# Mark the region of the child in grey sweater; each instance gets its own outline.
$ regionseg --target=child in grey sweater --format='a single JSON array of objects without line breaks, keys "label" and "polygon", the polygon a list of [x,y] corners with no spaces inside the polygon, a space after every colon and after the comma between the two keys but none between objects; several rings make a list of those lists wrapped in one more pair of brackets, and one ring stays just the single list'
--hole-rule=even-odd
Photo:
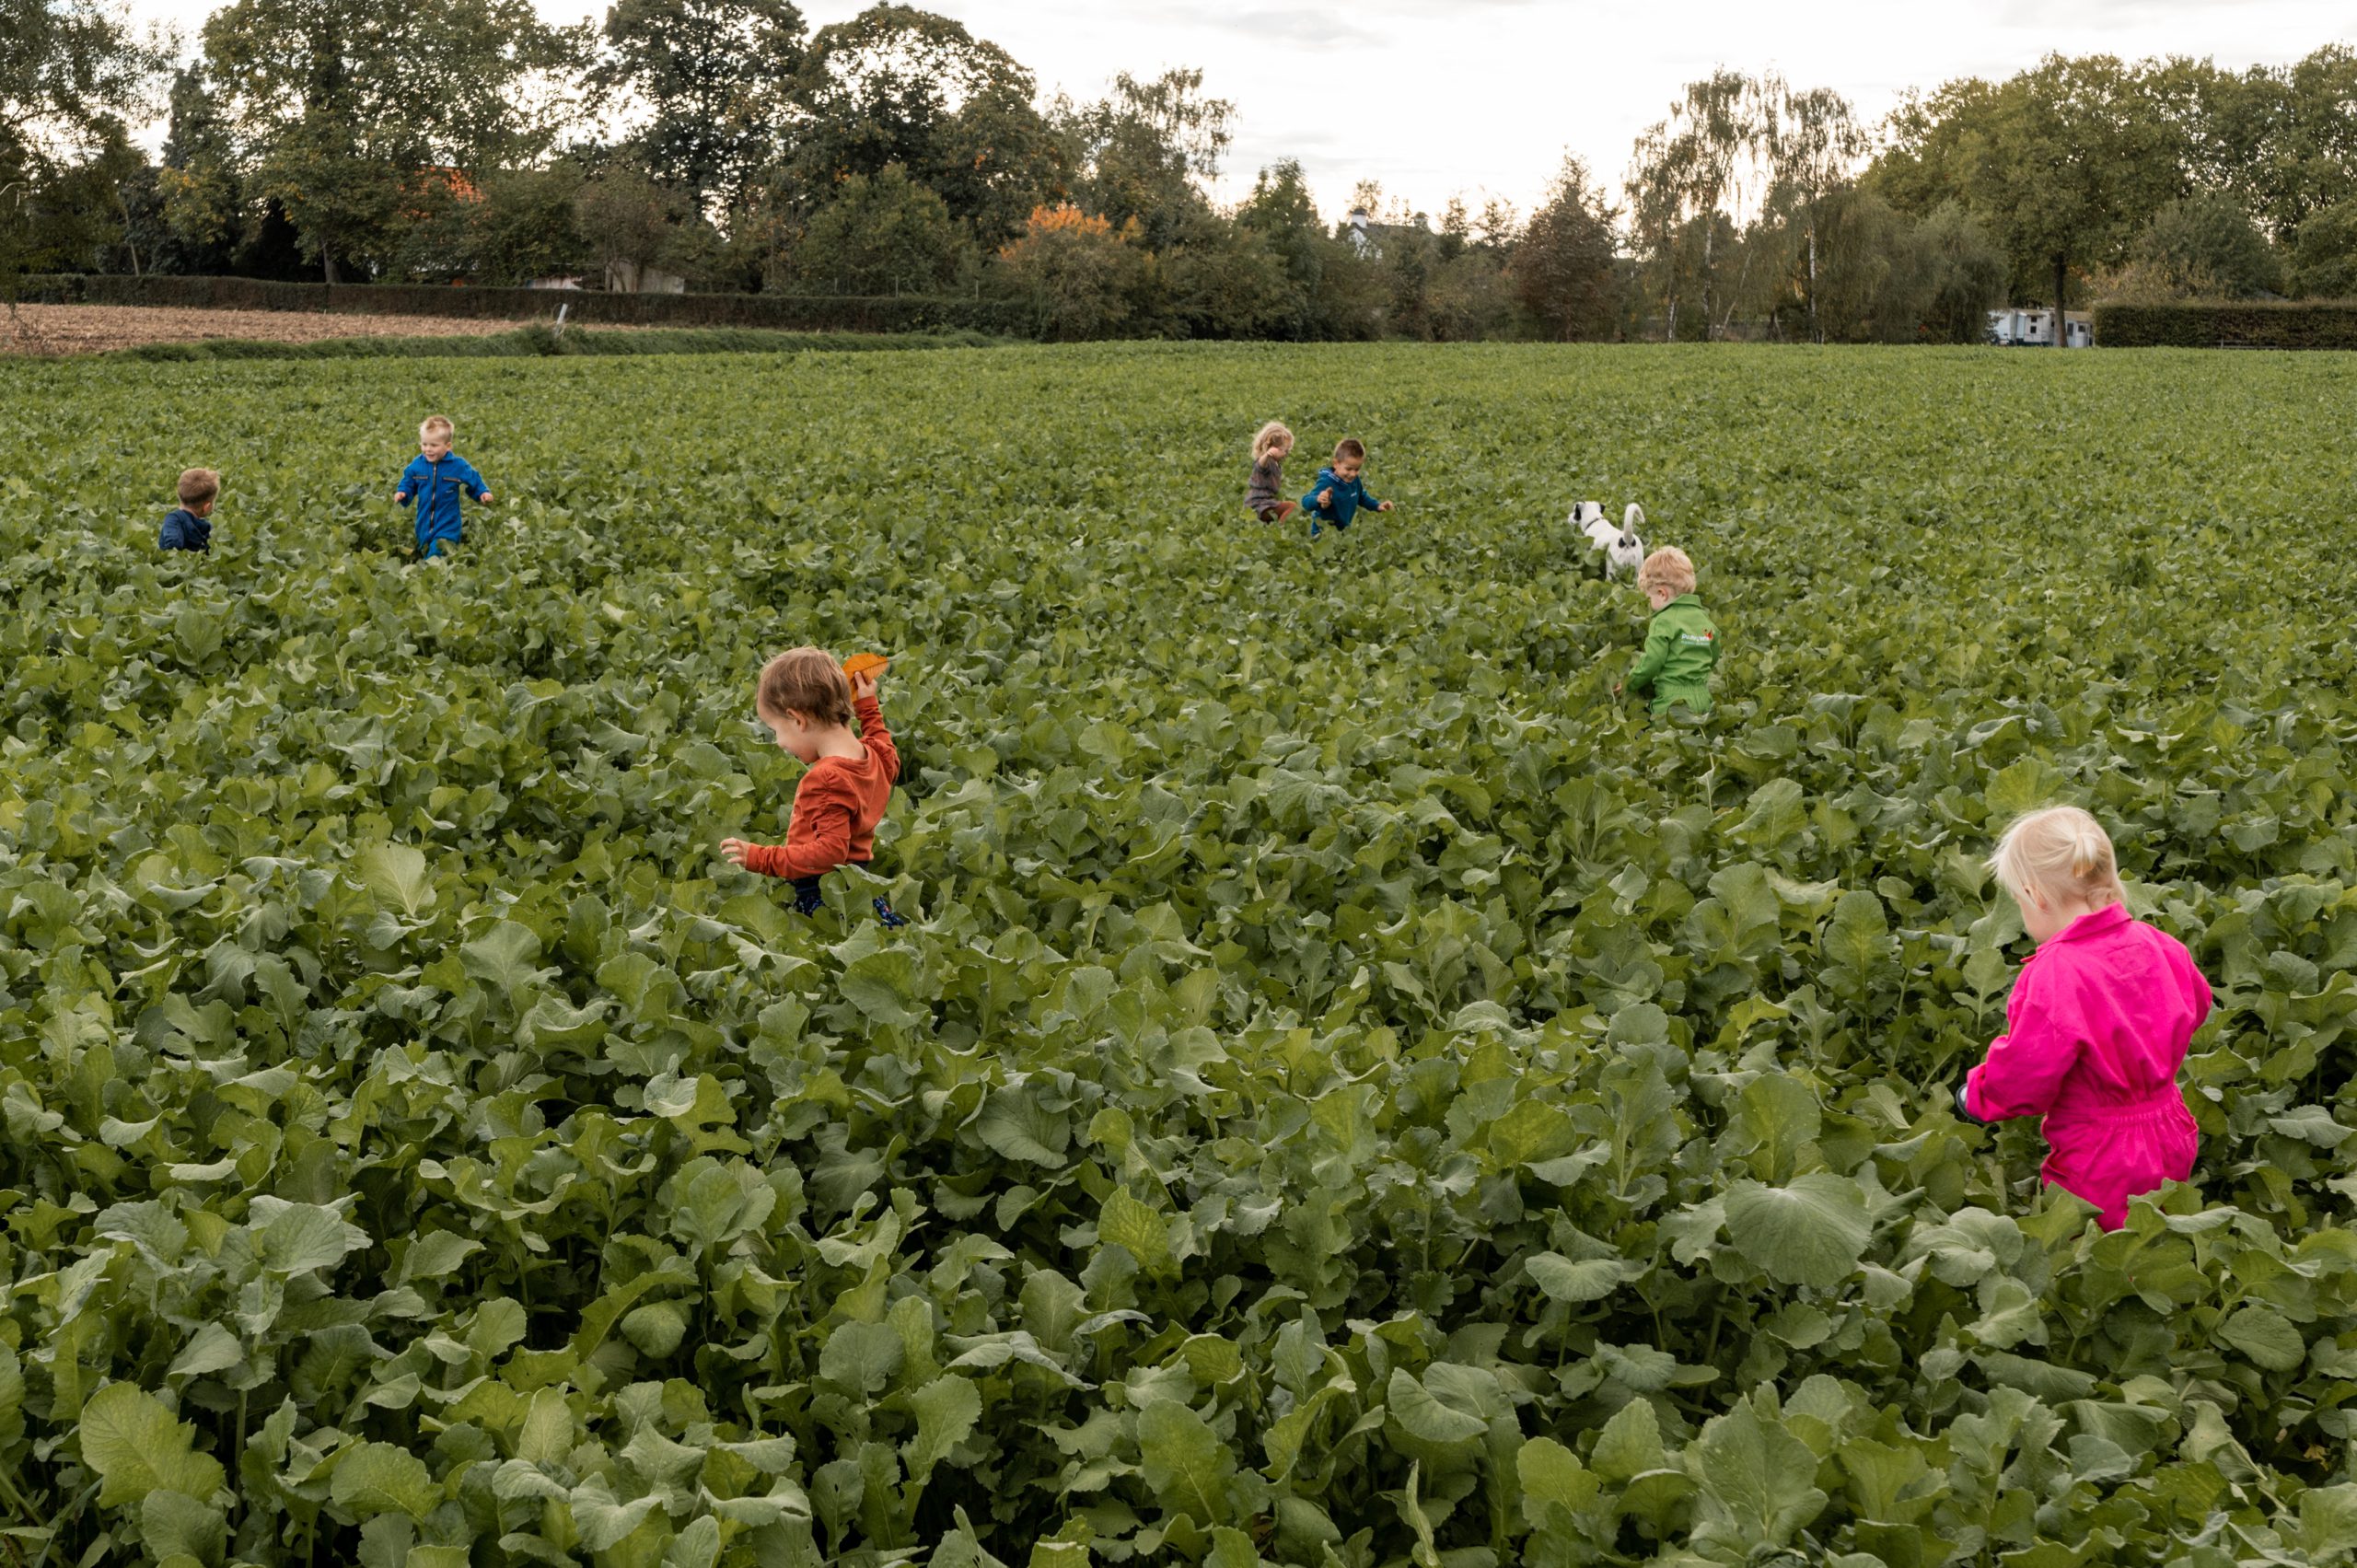
[{"label": "child in grey sweater", "polygon": [[1271,421],[1257,433],[1252,448],[1253,465],[1245,504],[1248,510],[1261,522],[1283,521],[1299,509],[1298,504],[1283,496],[1282,467],[1294,444],[1293,433],[1280,422]]}]

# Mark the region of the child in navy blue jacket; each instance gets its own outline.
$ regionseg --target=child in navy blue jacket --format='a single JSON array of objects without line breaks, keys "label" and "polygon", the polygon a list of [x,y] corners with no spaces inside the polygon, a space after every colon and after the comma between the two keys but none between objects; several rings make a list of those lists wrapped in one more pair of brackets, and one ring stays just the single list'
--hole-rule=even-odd
[{"label": "child in navy blue jacket", "polygon": [[180,505],[167,515],[160,527],[158,540],[161,550],[209,552],[212,525],[209,519],[221,484],[217,471],[207,469],[184,470],[178,481],[177,494]]},{"label": "child in navy blue jacket", "polygon": [[1354,438],[1345,438],[1337,445],[1331,463],[1319,470],[1315,488],[1302,498],[1302,507],[1311,515],[1311,538],[1317,538],[1325,523],[1347,529],[1359,508],[1388,513],[1393,503],[1378,500],[1369,493],[1360,476],[1365,455],[1364,445]]},{"label": "child in navy blue jacket", "polygon": [[455,428],[447,418],[437,415],[426,419],[420,427],[420,455],[404,469],[395,496],[396,504],[405,506],[416,501],[416,541],[421,555],[428,560],[441,556],[445,545],[463,542],[460,494],[471,494],[478,503],[488,505],[494,499],[481,476],[467,460],[449,451]]}]

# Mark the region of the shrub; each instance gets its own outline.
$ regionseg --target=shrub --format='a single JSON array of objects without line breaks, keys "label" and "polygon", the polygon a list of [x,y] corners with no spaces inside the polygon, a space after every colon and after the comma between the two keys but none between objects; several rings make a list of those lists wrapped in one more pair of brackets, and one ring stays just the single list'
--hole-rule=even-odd
[{"label": "shrub", "polygon": [[2105,347],[2217,347],[2357,350],[2357,303],[2342,301],[2246,302],[2153,304],[2108,303],[2097,305],[2094,313],[2096,343]]}]

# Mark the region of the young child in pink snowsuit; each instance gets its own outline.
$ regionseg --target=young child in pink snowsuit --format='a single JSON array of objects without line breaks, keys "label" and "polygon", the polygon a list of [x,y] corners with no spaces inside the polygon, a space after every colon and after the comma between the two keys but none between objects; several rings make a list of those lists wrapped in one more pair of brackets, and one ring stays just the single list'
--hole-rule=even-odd
[{"label": "young child in pink snowsuit", "polygon": [[1989,864],[2020,908],[2026,931],[2040,945],[2021,971],[2007,1005],[2007,1027],[1956,1093],[1958,1109],[1976,1121],[2041,1114],[2049,1154],[2041,1169],[2042,1179],[2096,1205],[2104,1229],[2122,1227],[2130,1198],[2191,1174],[2198,1128],[2175,1079],[2192,1036],[2210,1012],[2212,993],[2181,942],[2129,916],[2110,841],[2092,815],[2063,806],[2030,813],[2010,826]]}]

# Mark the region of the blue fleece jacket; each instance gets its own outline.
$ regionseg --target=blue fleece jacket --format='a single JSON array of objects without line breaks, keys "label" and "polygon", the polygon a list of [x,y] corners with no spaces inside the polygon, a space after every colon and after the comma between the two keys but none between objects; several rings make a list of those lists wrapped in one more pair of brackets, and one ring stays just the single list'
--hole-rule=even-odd
[{"label": "blue fleece jacket", "polygon": [[428,558],[441,553],[442,546],[463,541],[460,497],[463,492],[481,503],[489,493],[485,482],[470,464],[452,452],[432,462],[422,455],[412,459],[402,473],[395,497],[401,505],[417,505],[416,540],[421,552]]},{"label": "blue fleece jacket", "polygon": [[[1309,492],[1303,496],[1301,505],[1320,522],[1347,528],[1359,508],[1375,509],[1382,504],[1365,487],[1364,477],[1346,481],[1340,478],[1329,465],[1320,469]],[[1318,502],[1319,494],[1330,488],[1333,494],[1330,505],[1321,506]]]},{"label": "blue fleece jacket", "polygon": [[185,508],[176,508],[164,518],[159,530],[159,545],[161,549],[208,552],[212,526],[209,519],[198,517]]}]

